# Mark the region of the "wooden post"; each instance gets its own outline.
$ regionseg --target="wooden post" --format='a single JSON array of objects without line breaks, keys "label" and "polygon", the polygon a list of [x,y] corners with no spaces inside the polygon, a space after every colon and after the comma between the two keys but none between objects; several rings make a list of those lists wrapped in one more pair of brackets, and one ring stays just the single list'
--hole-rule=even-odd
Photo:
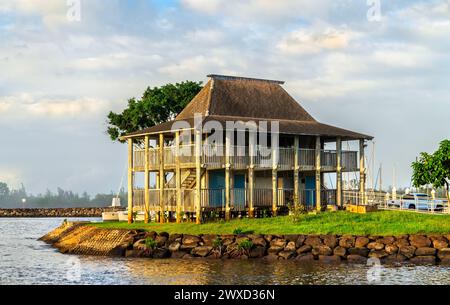
[{"label": "wooden post", "polygon": [[149,193],[149,137],[148,135],[144,137],[145,144],[144,142],[145,148],[145,169],[144,174],[145,172],[144,183],[144,191],[145,209],[144,222],[148,224],[150,217],[150,213],[149,208],[150,210]]},{"label": "wooden post", "polygon": [[336,168],[336,202],[337,206],[342,207],[343,207],[342,198],[342,171],[341,173],[342,167],[342,154],[341,156],[342,150],[342,141],[340,137],[337,137],[336,142],[336,159],[337,163]]},{"label": "wooden post", "polygon": [[294,141],[294,172],[293,170],[294,178],[294,208],[297,212],[299,208],[299,136],[295,136]]},{"label": "wooden post", "polygon": [[360,153],[360,200],[360,204],[364,204],[365,200],[364,201],[365,193],[365,160],[364,162],[365,156],[365,151],[364,153],[365,147],[365,140],[363,139],[361,139],[359,145],[360,143],[360,149],[359,147]]},{"label": "wooden post", "polygon": [[249,159],[248,180],[248,195],[249,213],[249,217],[252,218],[254,217],[254,165],[255,157],[255,138],[256,134],[255,134],[250,131],[249,132]]},{"label": "wooden post", "polygon": [[164,224],[165,220],[164,199],[165,177],[164,168],[164,137],[163,133],[159,133],[159,158],[160,162],[159,175],[159,197],[160,203],[159,222]]},{"label": "wooden post", "polygon": [[176,179],[176,222],[179,223],[181,222],[182,199],[181,178],[180,154],[180,132],[176,131],[175,135],[176,155],[176,173],[175,171]]},{"label": "wooden post", "polygon": [[278,199],[278,179],[277,175],[278,161],[277,148],[278,150],[278,143],[276,143],[276,144],[272,142],[272,147],[271,151],[272,155],[272,215],[275,216],[277,215]]},{"label": "wooden post", "polygon": [[195,130],[195,150],[196,172],[196,183],[195,202],[196,220],[196,224],[201,224],[201,213],[202,215],[201,206],[201,162],[202,140],[202,135],[200,131],[201,130]]},{"label": "wooden post", "polygon": [[133,177],[134,173],[133,172],[133,141],[130,137],[128,140],[128,222],[129,224],[133,223],[133,188],[134,184]]},{"label": "wooden post", "polygon": [[315,147],[316,163],[315,185],[316,191],[316,209],[317,211],[321,211],[321,140],[320,136],[317,136],[316,139],[316,149]]},{"label": "wooden post", "polygon": [[231,135],[230,133],[234,131],[232,131],[226,130],[225,145],[225,220],[230,220],[231,218],[230,202],[231,200],[230,183],[231,178],[230,180],[231,174],[230,176],[231,166]]}]

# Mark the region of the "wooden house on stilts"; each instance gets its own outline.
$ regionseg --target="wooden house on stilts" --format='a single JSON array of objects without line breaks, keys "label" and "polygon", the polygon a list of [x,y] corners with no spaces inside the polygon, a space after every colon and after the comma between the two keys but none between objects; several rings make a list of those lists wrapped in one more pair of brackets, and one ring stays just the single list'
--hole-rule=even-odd
[{"label": "wooden house on stilts", "polygon": [[[321,209],[328,204],[343,206],[342,172],[359,172],[359,192],[363,195],[365,188],[364,148],[366,140],[371,140],[370,136],[320,123],[315,119],[283,89],[281,81],[219,75],[207,75],[210,79],[203,88],[174,120],[122,136],[128,143],[128,211],[144,210],[146,222],[154,218],[159,222],[192,219],[199,223],[211,214],[229,219],[238,215],[256,217],[262,214],[276,215],[287,208]],[[325,173],[336,173],[335,189],[324,188],[323,178]],[[359,141],[359,151],[342,150],[342,141]],[[325,143],[336,143],[335,150],[325,150]],[[137,187],[137,175],[143,175],[143,186]],[[133,221],[131,212],[128,221]]]}]

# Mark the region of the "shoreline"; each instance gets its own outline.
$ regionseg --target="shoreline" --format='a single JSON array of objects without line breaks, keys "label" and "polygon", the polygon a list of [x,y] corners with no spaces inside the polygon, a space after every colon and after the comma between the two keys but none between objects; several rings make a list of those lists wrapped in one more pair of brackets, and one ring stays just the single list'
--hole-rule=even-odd
[{"label": "shoreline", "polygon": [[0,208],[0,218],[31,218],[52,217],[56,218],[63,217],[101,217],[103,212],[111,212],[124,210],[124,208],[108,207],[85,207],[79,208],[73,207],[75,208],[9,208]]},{"label": "shoreline", "polygon": [[159,233],[135,229],[112,229],[98,228],[82,222],[66,222],[39,239],[51,245],[62,253],[70,254],[163,259],[169,258],[188,259],[196,258],[211,259],[253,259],[276,260],[294,260],[302,262],[318,262],[330,264],[346,262],[351,263],[366,264],[369,258],[378,258],[383,263],[442,264],[450,264],[449,234],[410,235],[386,236],[290,234],[291,235],[249,234],[202,234],[198,235]]}]

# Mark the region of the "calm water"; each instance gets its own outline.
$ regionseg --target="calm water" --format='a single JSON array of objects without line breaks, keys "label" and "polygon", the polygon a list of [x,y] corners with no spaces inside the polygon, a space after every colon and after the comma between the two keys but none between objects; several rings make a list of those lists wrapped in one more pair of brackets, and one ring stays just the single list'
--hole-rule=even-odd
[{"label": "calm water", "polygon": [[[367,272],[370,267],[355,265],[341,264],[337,266],[325,266],[317,264],[306,266],[292,261],[270,263],[257,260],[242,261],[228,260],[222,261],[197,259],[191,260],[160,260],[111,258],[63,255],[37,239],[61,223],[62,219],[0,219],[0,284],[256,284],[372,284],[367,279]],[[404,266],[400,267],[382,267],[378,283],[387,284],[450,284],[450,267],[438,266]]]}]

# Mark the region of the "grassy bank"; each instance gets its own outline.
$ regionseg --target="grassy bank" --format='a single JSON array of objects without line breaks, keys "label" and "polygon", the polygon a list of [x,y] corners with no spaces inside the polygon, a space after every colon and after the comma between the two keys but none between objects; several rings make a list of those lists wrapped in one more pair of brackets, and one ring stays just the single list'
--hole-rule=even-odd
[{"label": "grassy bank", "polygon": [[319,234],[388,235],[411,234],[422,233],[426,234],[437,233],[450,234],[450,215],[436,215],[420,214],[412,212],[382,211],[365,214],[355,214],[341,211],[335,212],[320,213],[316,215],[302,215],[298,221],[294,221],[292,217],[286,216],[272,218],[252,219],[238,219],[227,222],[221,221],[197,225],[193,223],[184,223],[178,224],[174,223],[162,224],[153,223],[147,224],[139,222],[130,225],[124,222],[96,223],[91,225],[103,228],[140,229],[160,232],[192,234],[231,234],[238,228],[246,233],[267,234]]}]

